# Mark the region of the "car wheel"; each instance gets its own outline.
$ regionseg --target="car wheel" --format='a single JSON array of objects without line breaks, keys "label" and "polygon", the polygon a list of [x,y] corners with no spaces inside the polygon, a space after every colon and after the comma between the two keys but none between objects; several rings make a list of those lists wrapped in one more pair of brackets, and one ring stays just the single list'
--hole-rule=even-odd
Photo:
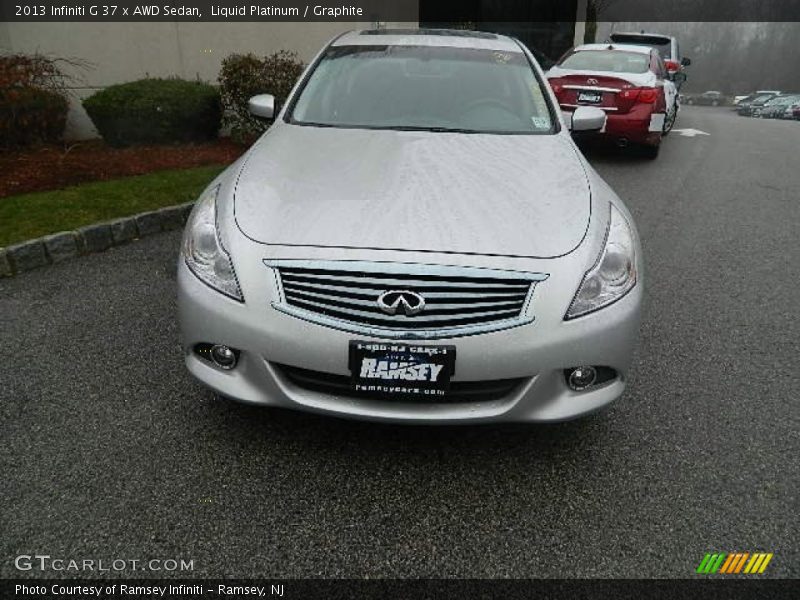
[{"label": "car wheel", "polygon": [[668,135],[673,128],[677,117],[678,110],[676,106],[671,113],[667,115],[665,119],[662,136]]},{"label": "car wheel", "polygon": [[712,106],[716,106],[715,107],[719,104],[717,100],[713,100],[715,101],[712,101]]}]

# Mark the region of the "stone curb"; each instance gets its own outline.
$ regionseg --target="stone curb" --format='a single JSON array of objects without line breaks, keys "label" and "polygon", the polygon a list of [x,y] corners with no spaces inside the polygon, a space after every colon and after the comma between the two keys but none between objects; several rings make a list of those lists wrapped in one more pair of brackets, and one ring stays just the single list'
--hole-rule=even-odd
[{"label": "stone curb", "polygon": [[10,277],[20,273],[87,254],[100,252],[145,236],[181,228],[185,223],[194,205],[193,201],[110,221],[85,226],[73,231],[66,231],[30,240],[0,249],[0,278]]}]

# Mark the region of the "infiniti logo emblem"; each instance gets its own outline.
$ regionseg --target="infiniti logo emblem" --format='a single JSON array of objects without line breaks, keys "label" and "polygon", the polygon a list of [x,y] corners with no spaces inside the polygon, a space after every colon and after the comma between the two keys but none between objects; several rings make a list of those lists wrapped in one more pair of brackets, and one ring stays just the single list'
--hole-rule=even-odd
[{"label": "infiniti logo emblem", "polygon": [[588,80],[587,78],[587,84],[592,85],[597,85],[599,81],[593,78],[589,78]]},{"label": "infiniti logo emblem", "polygon": [[400,313],[406,316],[411,316],[419,313],[425,308],[425,300],[421,295],[411,291],[405,290],[393,290],[382,293],[378,298],[377,303],[378,307],[384,312],[388,314],[393,315]]}]

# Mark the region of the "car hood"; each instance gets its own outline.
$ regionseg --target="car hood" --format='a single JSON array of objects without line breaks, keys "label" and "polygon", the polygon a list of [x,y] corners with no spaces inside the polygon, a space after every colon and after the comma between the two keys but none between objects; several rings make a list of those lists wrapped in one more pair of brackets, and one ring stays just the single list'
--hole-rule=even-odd
[{"label": "car hood", "polygon": [[573,251],[585,236],[590,216],[590,190],[585,169],[572,143],[558,135],[503,135],[344,129],[278,124],[251,149],[240,172],[234,193],[234,212],[237,225],[248,238],[265,244],[380,249],[536,257],[556,257]]}]

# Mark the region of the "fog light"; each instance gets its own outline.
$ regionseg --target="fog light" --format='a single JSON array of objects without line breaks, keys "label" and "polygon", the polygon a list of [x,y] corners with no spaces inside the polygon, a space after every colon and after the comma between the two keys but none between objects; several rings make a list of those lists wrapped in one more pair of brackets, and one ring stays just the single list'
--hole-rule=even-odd
[{"label": "fog light", "polygon": [[582,366],[573,369],[569,374],[567,380],[570,388],[575,391],[581,391],[593,385],[597,379],[597,373],[595,368],[591,366]]},{"label": "fog light", "polygon": [[223,369],[229,370],[235,368],[237,361],[237,356],[234,350],[224,345],[213,345],[210,351],[211,360],[218,366]]}]

